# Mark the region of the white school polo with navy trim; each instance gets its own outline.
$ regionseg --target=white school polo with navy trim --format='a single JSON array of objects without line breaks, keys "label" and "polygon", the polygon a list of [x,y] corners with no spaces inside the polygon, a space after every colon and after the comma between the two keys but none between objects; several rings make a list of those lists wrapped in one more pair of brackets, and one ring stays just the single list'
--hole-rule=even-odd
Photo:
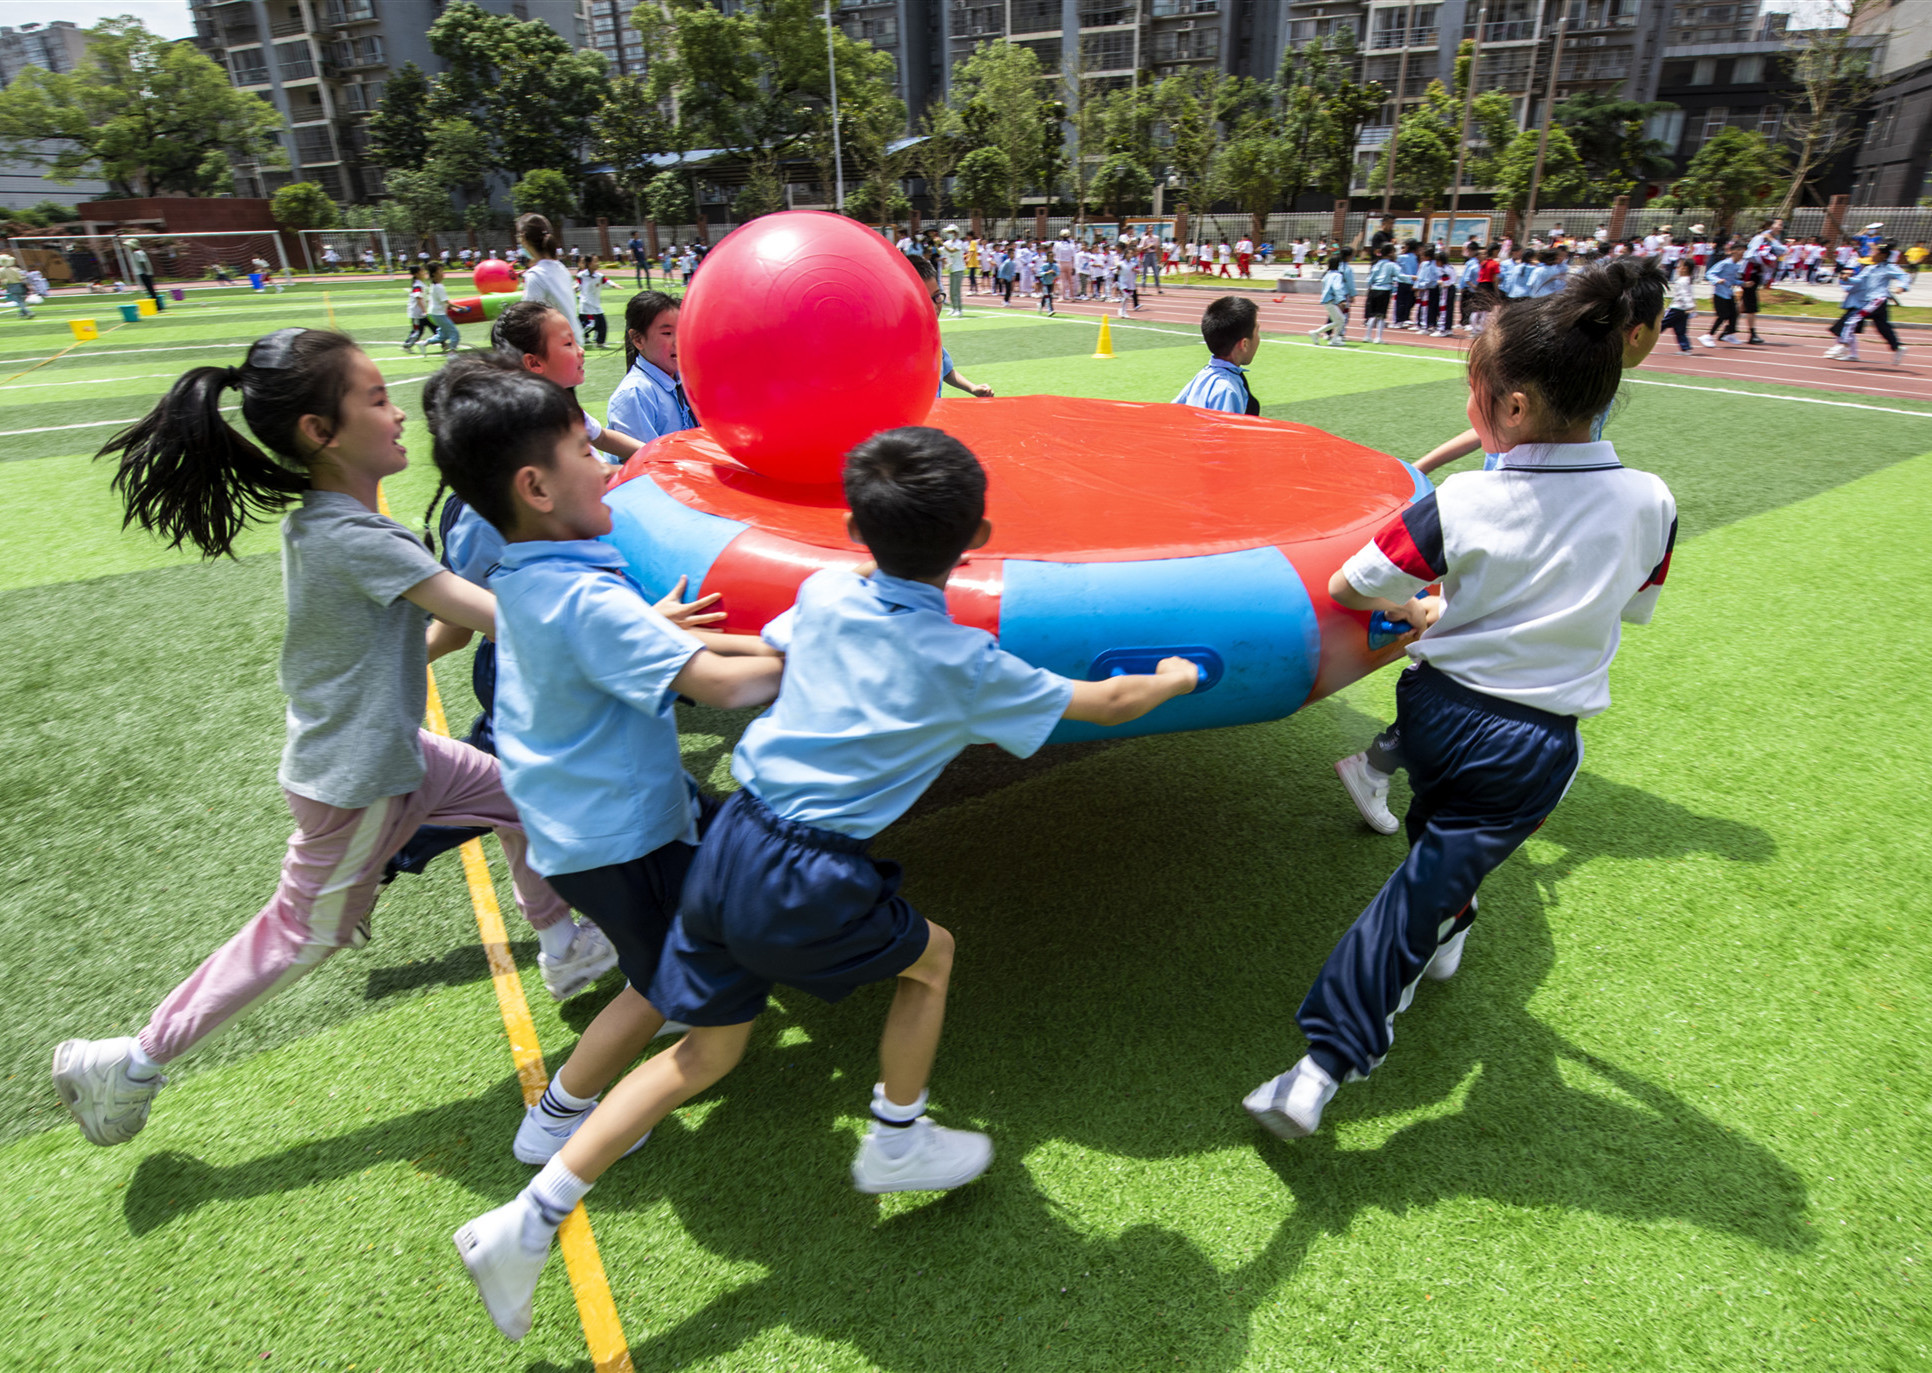
[{"label": "white school polo with navy trim", "polygon": [[1441,619],[1407,649],[1411,659],[1428,663],[1473,690],[1561,715],[1593,716],[1609,707],[1608,669],[1619,645],[1622,622],[1648,623],[1667,573],[1676,532],[1675,500],[1661,478],[1623,467],[1609,442],[1522,445],[1506,452],[1495,470],[1457,474],[1392,520],[1342,567],[1349,584],[1363,595],[1403,602],[1439,580],[1447,604]]}]

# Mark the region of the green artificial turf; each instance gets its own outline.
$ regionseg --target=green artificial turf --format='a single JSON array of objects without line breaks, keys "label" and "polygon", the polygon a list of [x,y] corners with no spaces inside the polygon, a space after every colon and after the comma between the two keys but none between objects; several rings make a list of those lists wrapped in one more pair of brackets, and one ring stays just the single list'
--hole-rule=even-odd
[{"label": "green artificial turf", "polygon": [[[738,1072],[675,1116],[592,1192],[589,1211],[638,1369],[658,1369],[1920,1369],[1932,1361],[1924,1286],[1929,1062],[1924,845],[1910,808],[1932,763],[1927,648],[1902,615],[1868,608],[1869,568],[1919,535],[1932,473],[1932,418],[1635,386],[1609,431],[1626,460],[1666,475],[1685,528],[1656,624],[1630,631],[1576,786],[1545,828],[1491,879],[1461,973],[1423,988],[1383,1069],[1338,1095],[1320,1136],[1286,1145],[1253,1130],[1237,1099],[1301,1052],[1292,1012],[1332,942],[1396,863],[1401,845],[1363,830],[1328,766],[1366,740],[1393,708],[1390,672],[1274,724],[1054,751],[1023,764],[974,750],[876,848],[907,866],[907,895],[959,936],[959,963],[933,1099],[937,1119],[991,1130],[1000,1154],[987,1178],[947,1197],[859,1198],[844,1174],[862,1120],[886,988],[831,1007],[782,991]],[[451,860],[384,893],[369,948],[340,956],[177,1068],[138,1142],[97,1151],[66,1123],[46,1084],[47,1055],[62,1036],[122,1033],[267,896],[288,824],[273,778],[282,722],[273,668],[282,615],[272,530],[252,536],[241,561],[199,567],[119,532],[103,471],[78,444],[0,468],[0,701],[5,1044],[0,1296],[12,1316],[0,1368],[588,1369],[562,1263],[545,1275],[532,1336],[512,1347],[490,1330],[447,1243],[455,1224],[513,1194],[529,1172],[507,1158],[518,1093],[459,871]],[[1460,382],[1441,360],[1311,349],[1265,347],[1254,375],[1270,411],[1412,458],[1462,426]],[[1095,325],[972,319],[946,329],[958,365],[1002,389],[1166,398],[1199,366],[1198,341],[1122,328],[1111,364],[1088,359]],[[548,1063],[558,1064],[602,997],[551,1006],[492,847],[498,889]],[[744,713],[684,712],[686,764],[717,788]],[[400,518],[416,520],[433,484],[420,424],[410,426],[415,465],[386,489]],[[474,709],[458,659],[438,673],[453,725]],[[49,365],[74,378],[167,369],[107,360]],[[596,358],[584,397],[598,410],[621,364]],[[234,337],[214,306],[200,327]]]}]

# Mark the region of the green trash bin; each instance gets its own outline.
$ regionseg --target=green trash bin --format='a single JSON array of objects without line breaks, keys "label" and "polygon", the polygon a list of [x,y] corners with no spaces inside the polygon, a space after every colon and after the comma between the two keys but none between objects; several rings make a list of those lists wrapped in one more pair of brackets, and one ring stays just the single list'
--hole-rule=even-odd
[{"label": "green trash bin", "polygon": [[135,322],[140,318],[137,306],[131,303],[119,305],[119,311],[124,321],[131,323]]}]

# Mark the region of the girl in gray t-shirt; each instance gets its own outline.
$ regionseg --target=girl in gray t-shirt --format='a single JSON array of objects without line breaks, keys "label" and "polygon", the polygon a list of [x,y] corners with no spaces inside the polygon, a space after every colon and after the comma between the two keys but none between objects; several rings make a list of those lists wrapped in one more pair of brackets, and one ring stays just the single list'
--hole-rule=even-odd
[{"label": "girl in gray t-shirt", "polygon": [[[282,554],[288,620],[278,679],[288,698],[286,742],[278,775],[296,823],[278,885],[265,907],[160,1003],[138,1037],[65,1041],[54,1053],[53,1084],[89,1140],[99,1145],[126,1143],[144,1126],[165,1065],[305,975],[337,950],[363,944],[385,862],[423,822],[495,828],[511,865],[517,903],[540,937],[542,977],[557,1000],[576,994],[615,964],[615,953],[595,926],[575,926],[567,907],[526,864],[524,834],[490,755],[423,729],[427,661],[458,634],[494,632],[494,597],[443,568],[422,541],[380,512],[379,482],[405,469],[404,420],[374,363],[349,337],[330,331],[289,328],[255,342],[241,367],[197,367],[182,376],[149,414],[104,446],[120,460],[115,482],[130,521],[210,557],[228,554],[245,524],[287,506]],[[271,456],[222,419],[221,400],[228,388],[240,389],[242,415]]]}]

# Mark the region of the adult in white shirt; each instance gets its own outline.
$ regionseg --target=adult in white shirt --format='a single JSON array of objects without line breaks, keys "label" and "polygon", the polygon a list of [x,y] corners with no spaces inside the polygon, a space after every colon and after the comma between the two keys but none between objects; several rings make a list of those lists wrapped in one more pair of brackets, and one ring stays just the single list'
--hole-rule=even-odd
[{"label": "adult in white shirt", "polygon": [[1052,248],[1052,259],[1056,274],[1055,289],[1063,298],[1069,298],[1074,290],[1078,249],[1070,230],[1062,230],[1059,238]]},{"label": "adult in white shirt", "polygon": [[523,246],[527,249],[532,260],[522,277],[523,300],[537,300],[551,305],[569,321],[572,331],[581,340],[581,326],[578,316],[575,283],[569,270],[556,258],[562,246],[547,217],[532,213],[518,217],[516,230]]}]

